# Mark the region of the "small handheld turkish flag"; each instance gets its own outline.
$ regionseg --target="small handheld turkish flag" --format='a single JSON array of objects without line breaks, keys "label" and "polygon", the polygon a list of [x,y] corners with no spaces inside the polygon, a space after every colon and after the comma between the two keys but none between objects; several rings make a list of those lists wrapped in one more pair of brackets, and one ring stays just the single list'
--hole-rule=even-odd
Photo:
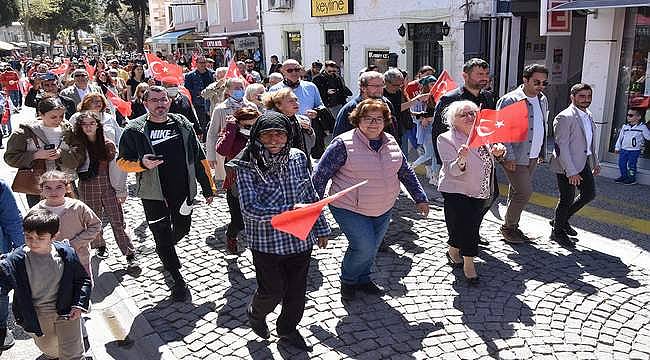
[{"label": "small handheld turkish flag", "polygon": [[236,61],[235,63],[234,59],[230,61],[225,77],[226,79],[231,78],[243,78],[243,77],[237,66]]},{"label": "small handheld turkish flag", "polygon": [[362,182],[345,189],[335,194],[329,196],[319,201],[304,207],[284,212],[278,215],[272,217],[271,224],[274,229],[293,235],[302,240],[306,240],[311,230],[319,217],[324,206],[339,198],[345,194],[361,186],[365,185],[368,181],[366,180]]},{"label": "small handheld turkish flag", "polygon": [[509,143],[521,142],[526,140],[528,135],[528,103],[525,99],[498,110],[486,109],[482,109],[477,115],[468,140],[468,146],[471,148],[477,148],[483,145],[502,142]]},{"label": "small handheld turkish flag", "polygon": [[130,116],[132,113],[131,103],[122,99],[110,90],[106,91],[106,96],[121,114],[126,117]]},{"label": "small handheld turkish flag", "polygon": [[446,70],[443,70],[437,80],[432,87],[430,91],[430,95],[434,98],[436,104],[442,96],[449,91],[454,89],[458,87],[456,83]]},{"label": "small handheld turkish flag", "polygon": [[67,59],[67,57],[64,61],[58,68],[51,70],[52,73],[58,75],[64,74],[68,69],[70,65],[70,59]]},{"label": "small handheld turkish flag", "polygon": [[172,84],[177,85],[184,83],[183,71],[181,66],[174,64],[170,63],[159,58],[155,55],[150,53],[145,54],[147,61],[148,65],[151,72],[155,79],[164,83]]},{"label": "small handheld turkish flag", "polygon": [[95,68],[88,63],[86,59],[84,59],[83,62],[86,72],[87,70],[88,76],[91,80],[92,79],[94,78]]}]

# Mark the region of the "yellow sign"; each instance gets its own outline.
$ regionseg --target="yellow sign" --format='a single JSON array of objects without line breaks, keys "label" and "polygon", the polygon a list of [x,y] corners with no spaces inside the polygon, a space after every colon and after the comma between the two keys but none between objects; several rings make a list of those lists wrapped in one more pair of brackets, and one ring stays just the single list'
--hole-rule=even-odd
[{"label": "yellow sign", "polygon": [[311,0],[311,16],[316,17],[333,16],[340,15],[353,14],[353,0]]}]

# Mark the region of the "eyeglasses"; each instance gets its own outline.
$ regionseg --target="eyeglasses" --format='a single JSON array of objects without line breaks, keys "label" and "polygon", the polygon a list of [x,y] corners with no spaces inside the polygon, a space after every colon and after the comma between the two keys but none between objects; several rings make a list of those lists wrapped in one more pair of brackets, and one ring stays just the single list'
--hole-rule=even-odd
[{"label": "eyeglasses", "polygon": [[384,120],[384,118],[380,117],[362,117],[361,120],[362,123],[367,124],[383,124]]},{"label": "eyeglasses", "polygon": [[627,113],[627,117],[633,117],[637,115],[638,114],[631,113]]},{"label": "eyeglasses", "polygon": [[288,73],[292,73],[301,71],[301,68],[289,68],[284,70]]},{"label": "eyeglasses", "polygon": [[545,80],[545,81],[534,80],[533,83],[534,86],[548,86],[549,84],[549,82]]},{"label": "eyeglasses", "polygon": [[169,98],[167,97],[163,97],[161,98],[150,98],[147,100],[148,102],[157,103],[165,103],[169,101]]},{"label": "eyeglasses", "polygon": [[464,118],[470,116],[470,117],[474,117],[477,115],[477,111],[468,111],[466,112],[462,112],[455,115],[455,117],[460,118]]},{"label": "eyeglasses", "polygon": [[384,84],[367,84],[366,87],[384,87]]}]

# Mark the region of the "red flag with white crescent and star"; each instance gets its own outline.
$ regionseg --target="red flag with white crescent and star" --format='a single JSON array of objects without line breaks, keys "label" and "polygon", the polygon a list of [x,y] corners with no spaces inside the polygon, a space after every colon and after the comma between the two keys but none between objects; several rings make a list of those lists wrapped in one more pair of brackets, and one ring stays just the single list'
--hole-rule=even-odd
[{"label": "red flag with white crescent and star", "polygon": [[225,77],[225,79],[232,78],[243,78],[243,77],[237,66],[236,62],[232,59],[229,64]]},{"label": "red flag with white crescent and star", "polygon": [[94,79],[95,68],[88,63],[87,58],[86,60],[84,57],[83,62],[85,69],[87,72],[90,79]]},{"label": "red flag with white crescent and star", "polygon": [[181,66],[162,60],[155,55],[150,53],[145,54],[147,61],[148,65],[151,72],[155,79],[164,83],[172,84],[177,85],[184,83],[183,71]]},{"label": "red flag with white crescent and star", "polygon": [[458,87],[457,83],[453,79],[446,70],[443,70],[437,80],[431,88],[430,94],[434,99],[436,104],[442,96],[446,93]]},{"label": "red flag with white crescent and star", "polygon": [[71,61],[70,60],[69,58],[66,58],[62,64],[57,68],[52,70],[50,70],[50,72],[56,75],[60,75],[65,73],[68,69],[70,66]]},{"label": "red flag with white crescent and star", "polygon": [[528,136],[528,104],[526,99],[523,99],[499,110],[485,109],[480,110],[477,115],[468,140],[468,146],[471,148],[477,148],[483,145],[502,142],[507,143],[513,143],[525,141]]},{"label": "red flag with white crescent and star", "polygon": [[123,116],[127,117],[131,116],[132,112],[131,103],[122,99],[110,90],[105,93],[107,98]]}]

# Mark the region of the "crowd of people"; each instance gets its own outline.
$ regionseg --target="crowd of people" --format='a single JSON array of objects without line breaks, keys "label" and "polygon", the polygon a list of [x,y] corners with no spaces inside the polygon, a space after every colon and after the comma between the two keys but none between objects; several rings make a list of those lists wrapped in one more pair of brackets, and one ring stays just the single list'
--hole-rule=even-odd
[{"label": "crowd of people", "polygon": [[[49,358],[80,359],[83,355],[83,323],[79,314],[88,311],[92,284],[91,253],[101,259],[109,256],[100,219],[107,218],[129,274],[139,273],[138,257],[124,213],[127,173],[135,173],[134,196],[140,199],[162,266],[172,279],[171,299],[185,302],[190,292],[175,245],[188,235],[199,192],[209,205],[219,193],[225,193],[231,220],[224,234],[226,252],[241,254],[240,238],[245,238],[255,266],[257,287],[247,311],[249,325],[262,339],[270,336],[265,317],[282,303],[276,331],[281,339],[301,349],[311,349],[297,329],[304,311],[308,269],[314,244],[324,249],[331,233],[327,218],[321,213],[305,242],[270,225],[272,216],[303,207],[364,181],[368,183],[334,200],[328,208],[349,243],[341,264],[341,298],[350,302],[362,294],[384,295],[384,288],[373,280],[371,269],[386,233],[403,184],[423,218],[429,214],[429,200],[414,168],[424,165],[427,183],[435,185],[444,198],[444,215],[448,232],[448,266],[461,268],[468,286],[481,284],[474,260],[483,241],[478,232],[483,218],[500,194],[495,171],[501,163],[509,184],[506,217],[500,229],[505,241],[514,245],[530,240],[519,225],[521,214],[533,193],[532,182],[537,164],[548,160],[557,177],[560,196],[552,223],[551,238],[567,248],[575,246],[577,232],[570,225],[570,217],[595,198],[594,177],[600,172],[590,106],[593,89],[585,83],[571,87],[571,104],[553,120],[554,150],[547,152],[548,103],[543,91],[548,82],[548,70],[538,63],[524,67],[521,85],[497,100],[489,89],[489,63],[479,58],[470,59],[462,66],[463,85],[446,93],[436,102],[430,92],[436,82],[436,69],[424,65],[410,82],[405,71],[392,67],[383,74],[371,68],[362,69],[358,78],[359,94],[353,94],[342,79],[336,61],[316,62],[306,71],[297,60],[272,58],[269,76],[262,76],[251,58],[236,63],[242,77],[229,76],[225,66],[214,69],[209,57],[198,55],[184,75],[184,85],[157,80],[143,59],[72,59],[70,68],[58,75],[51,70],[59,65],[44,57],[21,62],[18,70],[2,63],[0,81],[8,96],[2,114],[20,111],[23,105],[36,108],[37,117],[10,129],[4,160],[19,171],[12,185],[1,183],[0,247],[6,257],[0,263],[0,350],[14,344],[7,324],[8,291],[14,289],[14,312],[18,323],[34,336],[37,347]],[[468,141],[481,109],[503,109],[524,99],[528,108],[528,138],[522,142],[468,147]],[[621,177],[616,181],[633,184],[641,139],[650,139],[641,109],[631,109],[615,150],[621,151]],[[23,219],[11,192],[25,193],[30,210]],[[122,114],[111,98],[114,94],[131,103],[131,114]],[[22,78],[27,89],[16,88]]]}]

